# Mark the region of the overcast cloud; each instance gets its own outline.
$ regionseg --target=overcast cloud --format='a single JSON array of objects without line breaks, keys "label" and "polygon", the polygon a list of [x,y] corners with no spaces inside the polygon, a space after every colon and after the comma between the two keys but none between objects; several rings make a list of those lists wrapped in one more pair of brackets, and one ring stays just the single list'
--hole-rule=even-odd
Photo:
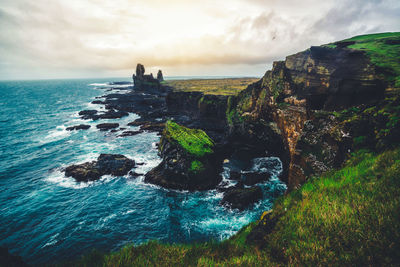
[{"label": "overcast cloud", "polygon": [[109,1],[105,0],[3,0],[0,9],[0,79],[27,79],[89,77],[117,77],[130,76],[138,61],[145,64],[147,70],[154,71],[160,67],[167,76],[180,75],[242,75],[261,76],[271,65],[272,61],[284,59],[285,56],[305,49],[312,45],[318,45],[360,34],[391,31],[400,31],[400,1],[384,0],[337,0],[333,1],[309,0],[232,0],[228,1],[150,0],[142,1],[120,0]]}]

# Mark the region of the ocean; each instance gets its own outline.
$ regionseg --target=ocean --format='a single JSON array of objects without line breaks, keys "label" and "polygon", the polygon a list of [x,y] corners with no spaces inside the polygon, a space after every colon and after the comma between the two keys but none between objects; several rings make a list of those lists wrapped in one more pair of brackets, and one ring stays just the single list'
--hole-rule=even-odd
[{"label": "ocean", "polygon": [[[79,119],[78,112],[85,109],[103,110],[103,106],[89,103],[96,98],[106,94],[104,87],[110,87],[109,82],[129,81],[129,79],[73,79],[66,80],[16,81],[0,81],[0,88],[0,210],[0,245],[8,248],[11,253],[20,255],[27,263],[40,264],[74,259],[94,249],[105,251],[116,250],[129,243],[139,244],[151,240],[175,243],[185,243],[194,241],[221,240],[228,238],[245,225],[258,218],[262,212],[271,208],[273,200],[284,192],[287,187],[277,178],[282,168],[279,158],[260,158],[254,160],[252,168],[264,168],[272,165],[274,175],[271,180],[263,184],[264,199],[253,208],[242,212],[227,209],[219,205],[222,195],[215,190],[203,192],[190,192],[174,191],[143,183],[143,177],[136,178],[104,176],[98,181],[78,184],[73,178],[64,176],[61,170],[68,165],[94,160],[102,153],[122,154],[144,164],[134,170],[138,173],[144,173],[156,166],[161,160],[157,154],[156,144],[160,138],[154,133],[145,132],[138,135],[121,138],[115,133],[98,131],[94,125],[104,122],[116,122],[132,131],[139,128],[125,125],[140,117],[134,113],[120,119],[90,121]],[[83,123],[93,125],[89,130],[67,131],[66,127]],[[224,168],[223,177],[227,177],[230,167],[228,163]],[[120,93],[127,92],[122,84]]]}]

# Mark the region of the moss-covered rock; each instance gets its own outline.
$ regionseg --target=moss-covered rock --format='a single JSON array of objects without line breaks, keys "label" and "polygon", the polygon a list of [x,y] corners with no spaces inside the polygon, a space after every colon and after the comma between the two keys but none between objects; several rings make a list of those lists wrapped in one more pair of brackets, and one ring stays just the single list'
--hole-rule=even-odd
[{"label": "moss-covered rock", "polygon": [[215,154],[215,146],[213,140],[203,131],[199,129],[191,129],[178,124],[170,120],[166,124],[160,141],[159,150],[163,160],[158,166],[145,175],[145,182],[156,184],[167,188],[183,190],[204,190],[214,188],[221,180],[219,173],[219,161]]}]

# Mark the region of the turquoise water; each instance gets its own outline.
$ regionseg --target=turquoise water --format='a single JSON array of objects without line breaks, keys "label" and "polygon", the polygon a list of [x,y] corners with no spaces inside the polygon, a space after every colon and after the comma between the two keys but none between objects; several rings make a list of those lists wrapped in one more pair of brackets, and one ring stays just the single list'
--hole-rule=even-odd
[{"label": "turquoise water", "polygon": [[[266,209],[270,208],[272,199],[284,191],[285,186],[275,177],[269,182],[263,185],[265,199],[250,210],[242,212],[228,210],[218,205],[223,195],[214,190],[194,193],[167,190],[143,183],[143,176],[136,179],[121,177],[104,176],[101,180],[89,183],[77,183],[71,178],[64,177],[60,169],[71,164],[94,160],[101,153],[115,153],[122,154],[146,164],[135,170],[139,173],[144,173],[154,167],[160,162],[155,145],[159,138],[155,133],[143,133],[132,137],[118,138],[116,133],[100,132],[95,127],[96,123],[109,122],[119,122],[121,127],[133,128],[125,125],[139,117],[135,114],[116,120],[83,121],[78,118],[78,111],[85,109],[102,109],[101,105],[89,104],[95,97],[105,95],[104,89],[97,88],[111,81],[124,81],[124,79],[87,79],[85,80],[61,80],[0,82],[0,144],[1,148],[0,161],[0,246],[7,246],[12,253],[18,254],[30,263],[42,263],[69,259],[73,259],[94,248],[106,251],[115,250],[128,243],[139,243],[155,239],[167,242],[183,242],[225,239],[256,218]],[[91,128],[86,131],[65,131],[66,127],[80,123],[91,124]]]}]

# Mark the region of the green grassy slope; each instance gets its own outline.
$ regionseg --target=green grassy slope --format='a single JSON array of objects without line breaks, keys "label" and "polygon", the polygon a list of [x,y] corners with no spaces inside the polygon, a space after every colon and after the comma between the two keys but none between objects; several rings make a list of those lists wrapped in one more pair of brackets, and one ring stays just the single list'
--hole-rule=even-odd
[{"label": "green grassy slope", "polygon": [[106,254],[95,252],[85,256],[73,265],[80,266],[229,266],[242,265],[247,266],[318,265],[356,265],[361,266],[370,265],[396,265],[400,263],[400,148],[376,155],[363,149],[354,155],[343,169],[329,173],[322,177],[311,179],[300,189],[278,199],[274,206],[272,214],[267,220],[277,219],[277,223],[273,231],[263,237],[265,245],[261,248],[246,242],[246,237],[257,224],[262,224],[263,220],[248,225],[230,239],[222,242],[211,242],[196,244],[164,244],[153,242],[138,246],[128,246],[117,252]]}]

